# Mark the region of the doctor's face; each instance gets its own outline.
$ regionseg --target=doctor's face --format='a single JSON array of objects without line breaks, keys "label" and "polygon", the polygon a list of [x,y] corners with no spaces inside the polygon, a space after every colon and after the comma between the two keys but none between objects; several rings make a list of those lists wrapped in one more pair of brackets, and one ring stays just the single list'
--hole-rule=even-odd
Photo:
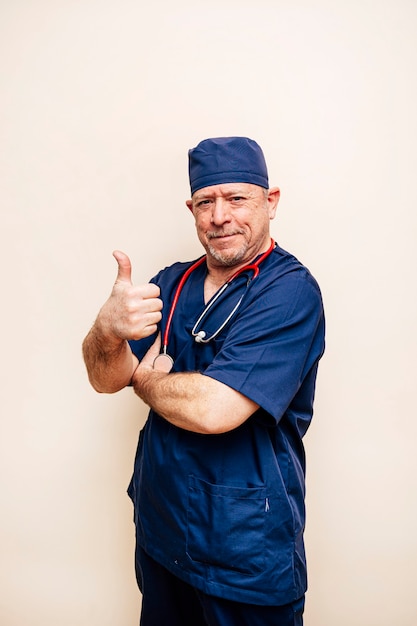
[{"label": "doctor's face", "polygon": [[242,265],[252,261],[258,254],[267,250],[270,243],[270,234],[269,223],[275,216],[280,193],[278,187],[267,190],[259,186],[247,183],[229,183],[206,187],[195,192],[191,200],[187,201],[187,205],[194,215],[198,237],[206,251],[208,264],[215,268],[221,266],[232,267]]}]

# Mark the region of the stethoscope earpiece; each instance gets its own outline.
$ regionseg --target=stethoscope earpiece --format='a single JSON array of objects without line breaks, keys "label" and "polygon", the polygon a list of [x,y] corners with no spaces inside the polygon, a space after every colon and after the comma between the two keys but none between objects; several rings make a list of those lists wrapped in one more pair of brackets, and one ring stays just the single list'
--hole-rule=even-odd
[{"label": "stethoscope earpiece", "polygon": [[206,336],[206,332],[202,330],[201,330],[194,337],[196,342],[199,343],[203,342],[203,341]]}]

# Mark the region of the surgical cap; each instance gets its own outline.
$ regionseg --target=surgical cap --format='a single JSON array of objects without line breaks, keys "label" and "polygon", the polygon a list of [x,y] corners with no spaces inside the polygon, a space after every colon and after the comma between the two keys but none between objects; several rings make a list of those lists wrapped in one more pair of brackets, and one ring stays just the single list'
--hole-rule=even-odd
[{"label": "surgical cap", "polygon": [[189,150],[189,174],[191,194],[204,187],[225,183],[245,182],[254,184],[265,188],[269,188],[267,167],[262,150],[256,142],[246,137],[221,137],[207,139],[200,142],[196,147]]}]

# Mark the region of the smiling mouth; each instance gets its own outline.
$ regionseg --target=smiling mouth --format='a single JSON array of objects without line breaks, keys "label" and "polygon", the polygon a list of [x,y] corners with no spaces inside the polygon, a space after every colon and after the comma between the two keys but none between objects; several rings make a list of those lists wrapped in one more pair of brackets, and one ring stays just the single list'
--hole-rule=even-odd
[{"label": "smiling mouth", "polygon": [[238,232],[234,232],[232,233],[211,233],[207,235],[210,240],[215,239],[224,239],[232,237],[243,233]]}]

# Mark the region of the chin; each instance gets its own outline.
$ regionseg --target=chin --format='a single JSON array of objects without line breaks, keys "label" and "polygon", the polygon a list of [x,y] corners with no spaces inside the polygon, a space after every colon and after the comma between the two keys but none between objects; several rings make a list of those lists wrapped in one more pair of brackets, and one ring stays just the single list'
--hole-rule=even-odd
[{"label": "chin", "polygon": [[221,264],[225,266],[233,266],[241,261],[244,257],[246,252],[246,248],[244,247],[237,249],[234,248],[230,249],[219,250],[215,248],[210,244],[208,244],[208,252],[212,258]]}]

